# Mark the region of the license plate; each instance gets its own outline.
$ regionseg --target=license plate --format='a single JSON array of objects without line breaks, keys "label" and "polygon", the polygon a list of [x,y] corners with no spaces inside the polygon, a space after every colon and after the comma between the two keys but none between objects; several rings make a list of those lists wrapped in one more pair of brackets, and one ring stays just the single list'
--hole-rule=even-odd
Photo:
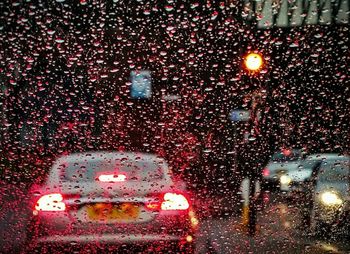
[{"label": "license plate", "polygon": [[115,204],[101,203],[95,203],[97,204],[89,205],[87,207],[87,215],[90,220],[109,221],[128,221],[137,219],[140,213],[140,210],[138,206],[134,204],[130,203]]}]

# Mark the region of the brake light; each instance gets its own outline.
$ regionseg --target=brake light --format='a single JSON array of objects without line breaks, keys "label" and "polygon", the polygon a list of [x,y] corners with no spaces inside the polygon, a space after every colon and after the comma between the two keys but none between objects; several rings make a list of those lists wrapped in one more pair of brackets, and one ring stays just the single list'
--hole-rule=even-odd
[{"label": "brake light", "polygon": [[98,177],[99,181],[104,182],[124,182],[126,179],[126,175],[122,174],[115,175],[113,174],[102,174]]},{"label": "brake light", "polygon": [[35,206],[35,210],[38,211],[64,211],[66,208],[66,206],[64,202],[63,201],[63,197],[62,195],[58,193],[53,193],[55,194],[48,194],[41,197],[40,197]]},{"label": "brake light", "polygon": [[265,176],[265,177],[270,175],[270,170],[268,168],[264,168],[262,172],[263,176]]},{"label": "brake light", "polygon": [[185,210],[189,208],[189,203],[185,196],[181,194],[171,193],[167,193],[164,195],[164,199],[161,205],[161,209],[164,210]]},{"label": "brake light", "polygon": [[185,210],[189,208],[189,203],[187,199],[184,195],[175,193],[167,193],[163,194],[154,194],[147,196],[152,200],[146,203],[146,208],[150,210],[156,211],[163,210]]}]

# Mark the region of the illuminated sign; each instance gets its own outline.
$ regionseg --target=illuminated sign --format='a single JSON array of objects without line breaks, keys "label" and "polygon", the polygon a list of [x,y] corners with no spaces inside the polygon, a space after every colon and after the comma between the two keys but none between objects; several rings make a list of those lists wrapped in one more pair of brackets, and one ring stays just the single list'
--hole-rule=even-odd
[{"label": "illuminated sign", "polygon": [[150,71],[144,70],[140,70],[142,71],[132,71],[131,74],[131,96],[132,98],[143,99],[147,99],[151,97],[151,75]]},{"label": "illuminated sign", "polygon": [[246,110],[236,109],[234,110],[232,110],[229,115],[229,119],[234,122],[249,121],[250,117],[250,111]]}]

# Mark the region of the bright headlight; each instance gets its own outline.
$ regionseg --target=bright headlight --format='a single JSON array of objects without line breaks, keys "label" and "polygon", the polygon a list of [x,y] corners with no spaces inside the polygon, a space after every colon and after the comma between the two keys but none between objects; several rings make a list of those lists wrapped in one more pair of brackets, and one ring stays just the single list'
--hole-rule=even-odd
[{"label": "bright headlight", "polygon": [[338,194],[333,192],[327,191],[321,194],[321,201],[326,205],[340,205],[344,202],[343,201]]},{"label": "bright headlight", "polygon": [[291,183],[292,179],[287,175],[282,175],[280,178],[280,183],[283,185],[287,185]]}]

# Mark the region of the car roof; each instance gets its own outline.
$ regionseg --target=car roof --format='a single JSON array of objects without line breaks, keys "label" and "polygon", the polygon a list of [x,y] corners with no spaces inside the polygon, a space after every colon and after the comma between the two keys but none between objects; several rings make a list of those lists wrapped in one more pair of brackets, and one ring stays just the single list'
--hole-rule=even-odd
[{"label": "car roof", "polygon": [[337,153],[320,153],[316,154],[313,154],[308,156],[305,160],[339,160],[350,159],[350,157],[346,155],[342,155]]}]

